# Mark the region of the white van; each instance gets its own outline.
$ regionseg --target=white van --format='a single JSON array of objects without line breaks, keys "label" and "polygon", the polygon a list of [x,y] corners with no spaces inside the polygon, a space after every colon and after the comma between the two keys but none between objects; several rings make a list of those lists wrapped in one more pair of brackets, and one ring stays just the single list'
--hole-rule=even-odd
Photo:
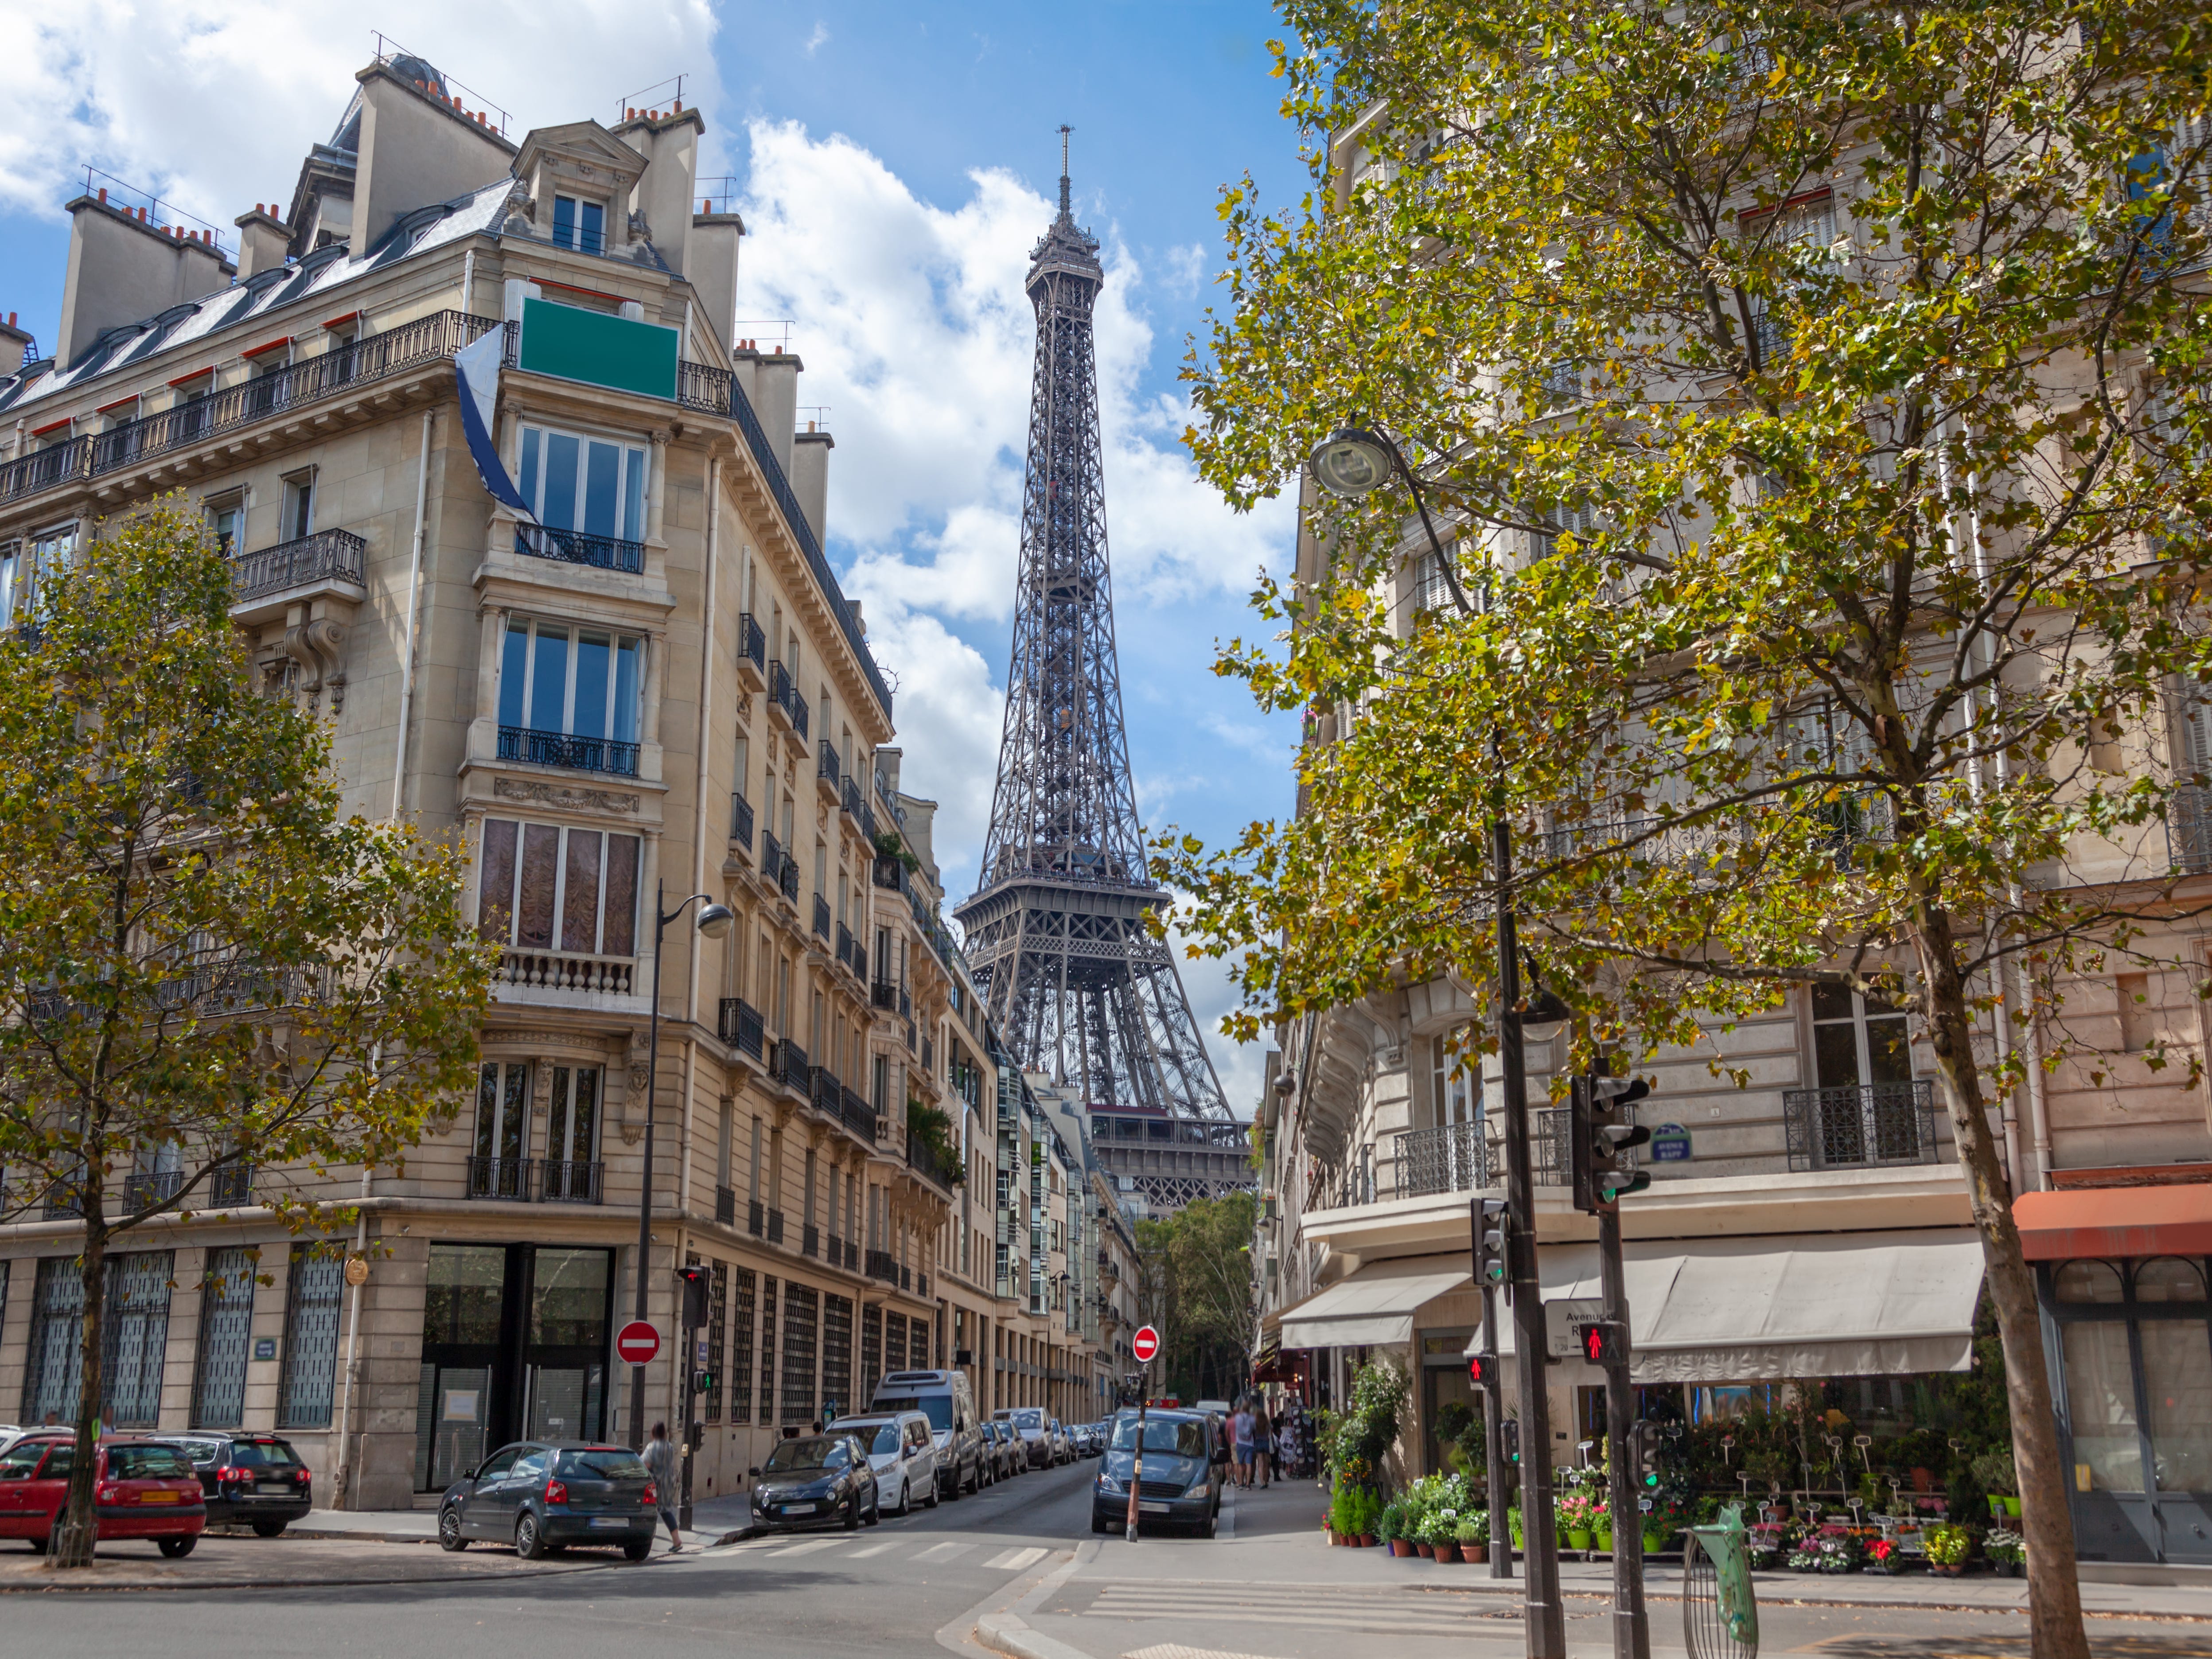
[{"label": "white van", "polygon": [[903,1370],[889,1374],[877,1385],[870,1414],[917,1411],[928,1419],[936,1451],[938,1487],[944,1496],[956,1499],[968,1492],[979,1491],[987,1480],[983,1438],[971,1387],[963,1370]]}]

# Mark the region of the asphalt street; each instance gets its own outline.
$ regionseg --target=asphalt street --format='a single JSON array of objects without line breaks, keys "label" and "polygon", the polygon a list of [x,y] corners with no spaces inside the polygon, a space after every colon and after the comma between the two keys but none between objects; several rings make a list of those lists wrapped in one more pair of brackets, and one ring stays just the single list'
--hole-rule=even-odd
[{"label": "asphalt street", "polygon": [[[184,1659],[246,1659],[309,1651],[420,1659],[489,1643],[540,1659],[586,1659],[647,1645],[655,1654],[937,1659],[945,1652],[1023,1659],[1512,1659],[1524,1650],[1516,1585],[1489,1583],[1482,1569],[1388,1561],[1379,1552],[1333,1552],[1319,1547],[1318,1494],[1310,1486],[1235,1495],[1219,1538],[1096,1538],[1089,1529],[1089,1486],[1097,1464],[1086,1461],[860,1531],[780,1535],[632,1565],[579,1551],[539,1568],[484,1545],[453,1558],[428,1545],[295,1540],[210,1538],[186,1561],[161,1564],[163,1589],[0,1595],[8,1652],[161,1652]],[[1839,1659],[2026,1659],[2026,1621],[2014,1611],[1968,1607],[1788,1604],[1802,1581],[1761,1583],[1762,1652]],[[2212,1618],[2094,1617],[2091,1640],[2100,1659],[2197,1659],[2212,1651]],[[1610,1655],[1609,1610],[1594,1568],[1569,1587],[1565,1620],[1572,1659]],[[1653,1659],[1684,1652],[1668,1575],[1654,1572]],[[26,1551],[0,1553],[0,1588],[23,1587],[36,1567]],[[112,1546],[102,1555],[147,1582],[131,1546]],[[258,1561],[279,1588],[239,1583]],[[1851,1579],[1870,1596],[1897,1596],[1900,1587]],[[1916,1580],[1904,1593],[1926,1595],[1936,1587]]]}]

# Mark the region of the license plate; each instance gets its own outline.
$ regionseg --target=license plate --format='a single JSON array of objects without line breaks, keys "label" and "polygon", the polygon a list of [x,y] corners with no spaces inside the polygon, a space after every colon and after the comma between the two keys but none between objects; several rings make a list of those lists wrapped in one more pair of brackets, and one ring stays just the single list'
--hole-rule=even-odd
[{"label": "license plate", "polygon": [[591,1525],[596,1528],[624,1528],[629,1524],[627,1518],[620,1516],[593,1516],[591,1521]]},{"label": "license plate", "polygon": [[782,1506],[782,1513],[787,1515],[810,1514],[817,1511],[819,1504],[811,1503],[788,1504]]},{"label": "license plate", "polygon": [[282,1495],[292,1491],[288,1482],[264,1481],[257,1484],[254,1489],[258,1495]]},{"label": "license plate", "polygon": [[143,1504],[176,1504],[180,1496],[172,1490],[146,1491],[140,1494],[139,1501]]},{"label": "license plate", "polygon": [[1158,1514],[1170,1512],[1171,1505],[1165,1501],[1140,1500],[1139,1506],[1140,1512]]}]

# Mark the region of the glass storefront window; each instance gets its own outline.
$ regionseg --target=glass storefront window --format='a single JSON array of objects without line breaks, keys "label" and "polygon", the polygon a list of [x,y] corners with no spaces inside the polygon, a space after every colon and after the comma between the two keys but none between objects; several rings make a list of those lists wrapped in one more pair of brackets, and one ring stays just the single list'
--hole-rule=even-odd
[{"label": "glass storefront window", "polygon": [[2145,1320],[2139,1325],[2156,1486],[2163,1492],[2212,1492],[2212,1338],[2201,1321]]},{"label": "glass storefront window", "polygon": [[559,1249],[540,1246],[536,1252],[532,1300],[530,1340],[533,1346],[600,1347],[605,1343],[605,1309],[610,1258],[605,1249]]},{"label": "glass storefront window", "polygon": [[[2071,1416],[2076,1490],[2136,1493],[2144,1490],[2126,1323],[2100,1321],[2069,1323],[2062,1329],[2068,1396]],[[2071,1266],[2103,1267],[2102,1263],[2077,1263]]]},{"label": "glass storefront window", "polygon": [[2098,1261],[2078,1261],[2068,1262],[2058,1270],[2054,1284],[2057,1300],[2071,1304],[2118,1304],[2124,1300],[2124,1285],[2118,1269],[2110,1263]]},{"label": "glass storefront window", "polygon": [[437,1244],[431,1246],[426,1294],[425,1344],[495,1344],[498,1341],[507,1256],[505,1246]]},{"label": "glass storefront window", "polygon": [[2143,1303],[2203,1302],[2207,1299],[2206,1280],[2197,1264],[2180,1257],[2157,1257],[2141,1262],[2134,1270],[2136,1299]]}]

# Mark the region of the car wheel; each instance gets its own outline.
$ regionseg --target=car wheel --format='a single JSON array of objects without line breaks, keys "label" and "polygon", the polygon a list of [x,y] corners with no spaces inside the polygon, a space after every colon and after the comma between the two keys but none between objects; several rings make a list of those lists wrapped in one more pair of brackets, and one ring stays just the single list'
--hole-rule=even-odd
[{"label": "car wheel", "polygon": [[27,1540],[32,1553],[43,1556],[50,1547],[50,1538],[46,1536],[33,1536]]},{"label": "car wheel", "polygon": [[898,1501],[893,1511],[895,1515],[903,1517],[911,1513],[911,1493],[908,1485],[902,1479],[899,1492]]},{"label": "car wheel", "polygon": [[1211,1540],[1217,1538],[1218,1528],[1218,1511],[1210,1510],[1200,1528],[1200,1534],[1203,1539]]},{"label": "car wheel", "polygon": [[438,1523],[438,1540],[442,1549],[455,1553],[466,1549],[469,1541],[461,1533],[461,1519],[458,1509],[448,1505],[440,1514]]},{"label": "car wheel", "polygon": [[191,1553],[198,1540],[197,1534],[161,1538],[157,1540],[160,1551],[164,1557],[173,1559],[185,1558]]},{"label": "car wheel", "polygon": [[515,1547],[517,1554],[526,1559],[536,1560],[544,1559],[550,1553],[535,1515],[526,1511],[518,1519],[515,1535]]},{"label": "car wheel", "polygon": [[632,1563],[643,1562],[648,1559],[652,1552],[653,1541],[651,1538],[634,1540],[625,1544],[623,1552],[626,1559]]},{"label": "car wheel", "polygon": [[866,1525],[876,1526],[880,1524],[882,1516],[879,1496],[872,1498],[866,1518]]},{"label": "car wheel", "polygon": [[930,1510],[934,1510],[939,1503],[939,1482],[933,1477],[924,1500],[924,1507]]},{"label": "car wheel", "polygon": [[252,1530],[256,1535],[264,1538],[273,1538],[282,1535],[289,1522],[283,1520],[261,1520],[252,1522]]},{"label": "car wheel", "polygon": [[1106,1519],[1094,1511],[1091,1520],[1091,1529],[1094,1534],[1103,1535],[1110,1533],[1113,1529]]}]

